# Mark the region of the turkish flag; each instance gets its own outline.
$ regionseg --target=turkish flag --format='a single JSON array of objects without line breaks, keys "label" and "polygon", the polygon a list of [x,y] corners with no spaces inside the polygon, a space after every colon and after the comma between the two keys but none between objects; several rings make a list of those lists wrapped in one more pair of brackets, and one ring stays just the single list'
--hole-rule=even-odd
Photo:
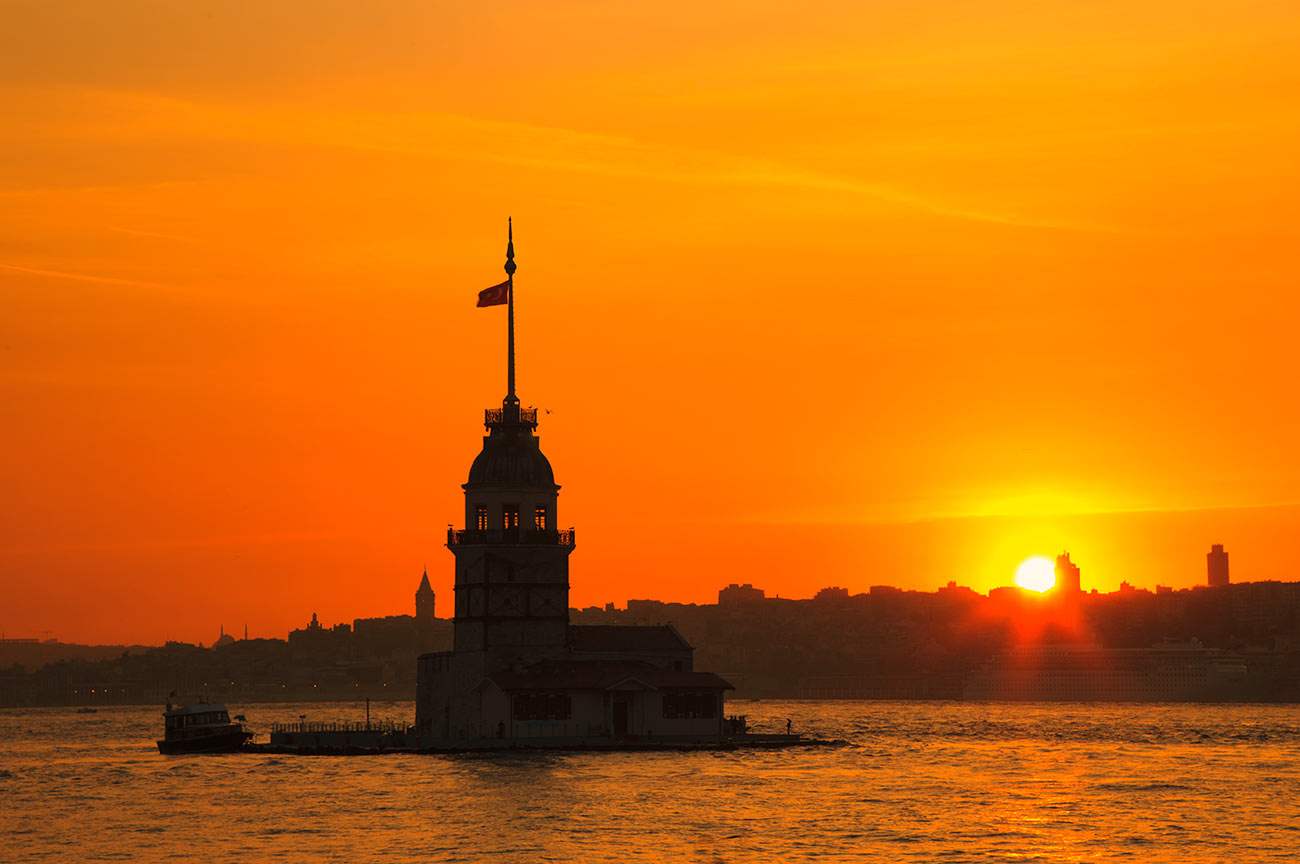
[{"label": "turkish flag", "polygon": [[497,285],[490,287],[479,292],[477,306],[481,307],[505,304],[508,302],[509,296],[510,281],[508,280]]}]

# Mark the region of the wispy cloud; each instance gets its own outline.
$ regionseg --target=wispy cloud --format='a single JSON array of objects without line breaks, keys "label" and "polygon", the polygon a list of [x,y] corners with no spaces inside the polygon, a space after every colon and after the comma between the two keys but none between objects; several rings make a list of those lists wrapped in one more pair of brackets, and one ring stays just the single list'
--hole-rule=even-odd
[{"label": "wispy cloud", "polygon": [[[585,175],[661,183],[815,190],[857,196],[895,207],[946,218],[1019,227],[1128,234],[1123,227],[1011,211],[917,191],[904,183],[857,175],[814,170],[792,161],[659,143],[626,136],[436,112],[397,112],[259,104],[243,105],[198,102],[149,93],[79,90],[51,95],[51,101],[83,107],[85,128],[74,129],[76,117],[53,120],[62,135],[88,140],[156,142],[163,139],[253,142],[282,146],[379,152],[423,159],[498,164]],[[207,240],[111,227],[115,231],[199,243]]]},{"label": "wispy cloud", "polygon": [[168,286],[153,282],[83,273],[27,267],[13,264],[0,263],[0,270],[4,270],[49,278],[89,282],[114,285],[150,288],[164,290],[170,290]]},{"label": "wispy cloud", "polygon": [[131,229],[116,227],[110,227],[105,230],[128,235],[169,240],[178,242],[227,248],[241,248],[234,244],[210,239]]}]

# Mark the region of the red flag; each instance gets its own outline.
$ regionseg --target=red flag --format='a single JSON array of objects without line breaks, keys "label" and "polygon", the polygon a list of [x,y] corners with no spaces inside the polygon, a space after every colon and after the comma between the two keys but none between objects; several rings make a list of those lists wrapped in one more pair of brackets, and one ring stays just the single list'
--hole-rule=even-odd
[{"label": "red flag", "polygon": [[504,304],[508,302],[509,296],[510,281],[508,280],[499,284],[483,290],[479,292],[477,306],[481,307]]}]

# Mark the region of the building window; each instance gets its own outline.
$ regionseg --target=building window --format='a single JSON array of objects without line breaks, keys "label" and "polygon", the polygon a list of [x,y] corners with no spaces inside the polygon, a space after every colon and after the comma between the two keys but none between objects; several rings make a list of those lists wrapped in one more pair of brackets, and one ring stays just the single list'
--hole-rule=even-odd
[{"label": "building window", "polygon": [[486,505],[476,505],[475,510],[475,530],[487,530],[489,526],[488,519],[488,510]]},{"label": "building window", "polygon": [[663,716],[667,719],[712,719],[717,717],[717,701],[714,693],[710,691],[688,691],[668,691],[663,694]]},{"label": "building window", "polygon": [[546,522],[546,506],[538,506],[535,508],[534,521],[534,526],[537,531],[545,531],[547,527]]},{"label": "building window", "polygon": [[519,505],[506,505],[503,509],[503,527],[507,530],[519,528]]},{"label": "building window", "polygon": [[524,721],[557,720],[571,720],[571,708],[570,697],[567,692],[532,692],[515,694],[513,698],[513,715],[515,720]]}]

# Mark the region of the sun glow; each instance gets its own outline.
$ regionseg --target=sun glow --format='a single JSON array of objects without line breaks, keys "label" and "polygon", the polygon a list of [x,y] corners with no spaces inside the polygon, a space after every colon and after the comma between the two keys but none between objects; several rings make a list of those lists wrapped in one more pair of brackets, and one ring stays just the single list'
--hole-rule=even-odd
[{"label": "sun glow", "polygon": [[1033,556],[1021,563],[1017,569],[1015,576],[1015,582],[1020,587],[1039,592],[1043,592],[1053,587],[1055,583],[1055,565],[1050,559],[1040,556]]}]

